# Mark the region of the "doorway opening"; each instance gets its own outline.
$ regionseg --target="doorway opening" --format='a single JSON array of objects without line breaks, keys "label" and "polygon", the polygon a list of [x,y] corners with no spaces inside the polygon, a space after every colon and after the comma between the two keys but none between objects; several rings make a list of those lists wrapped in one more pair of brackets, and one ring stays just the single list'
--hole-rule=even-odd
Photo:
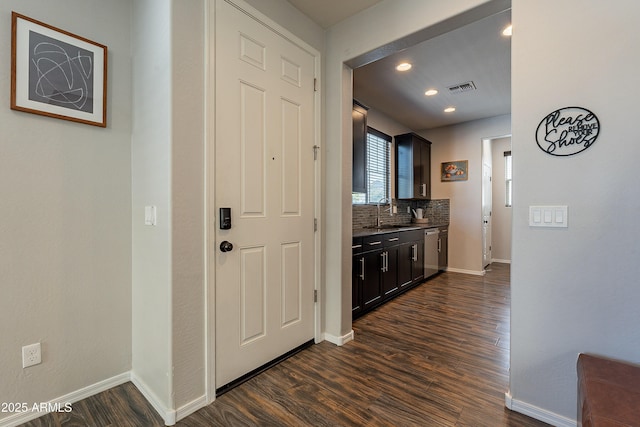
[{"label": "doorway opening", "polygon": [[511,230],[512,220],[511,197],[511,135],[500,136],[482,139],[482,204],[481,208],[482,214],[482,237],[483,247],[482,254],[483,268],[488,272],[492,263],[511,263]]}]

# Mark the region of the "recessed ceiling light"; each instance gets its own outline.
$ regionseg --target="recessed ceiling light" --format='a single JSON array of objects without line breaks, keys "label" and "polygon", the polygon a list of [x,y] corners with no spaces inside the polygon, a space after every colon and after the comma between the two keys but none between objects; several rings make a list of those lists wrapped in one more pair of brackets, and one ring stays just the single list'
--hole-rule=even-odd
[{"label": "recessed ceiling light", "polygon": [[437,94],[438,92],[438,90],[434,89],[430,89],[425,92],[426,97],[427,96],[433,96]]},{"label": "recessed ceiling light", "polygon": [[456,108],[454,107],[448,107],[444,109],[445,114],[446,113],[450,113],[456,111]]},{"label": "recessed ceiling light", "polygon": [[508,37],[511,36],[512,36],[512,25],[508,25],[502,32],[503,35]]},{"label": "recessed ceiling light", "polygon": [[412,65],[409,63],[405,62],[400,64],[396,67],[396,70],[401,71],[406,71],[412,68]]}]

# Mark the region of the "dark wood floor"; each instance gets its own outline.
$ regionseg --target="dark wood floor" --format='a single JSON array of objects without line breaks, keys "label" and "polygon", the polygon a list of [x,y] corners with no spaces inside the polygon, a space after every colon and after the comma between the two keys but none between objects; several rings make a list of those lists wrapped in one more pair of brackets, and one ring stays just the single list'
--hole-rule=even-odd
[{"label": "dark wood floor", "polygon": [[[507,389],[509,362],[509,320],[510,298],[508,265],[493,264],[485,277],[445,273],[410,291],[354,322],[355,340],[341,347],[323,342],[299,353],[266,372],[219,397],[214,403],[179,422],[179,426],[450,426],[496,427],[505,426],[533,427],[547,425],[504,408],[504,394]],[[127,384],[74,404],[72,413],[47,415],[25,425],[32,426],[162,426],[162,422],[131,384]]]}]

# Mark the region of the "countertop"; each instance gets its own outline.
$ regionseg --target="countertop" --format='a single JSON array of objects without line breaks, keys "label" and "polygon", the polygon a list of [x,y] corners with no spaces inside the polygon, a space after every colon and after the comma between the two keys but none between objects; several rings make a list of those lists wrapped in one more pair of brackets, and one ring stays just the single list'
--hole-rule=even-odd
[{"label": "countertop", "polygon": [[391,233],[400,231],[417,230],[421,229],[440,228],[448,227],[450,225],[448,223],[438,224],[437,223],[431,224],[412,224],[388,226],[383,226],[383,228],[360,228],[352,230],[352,237],[363,237],[378,234]]}]

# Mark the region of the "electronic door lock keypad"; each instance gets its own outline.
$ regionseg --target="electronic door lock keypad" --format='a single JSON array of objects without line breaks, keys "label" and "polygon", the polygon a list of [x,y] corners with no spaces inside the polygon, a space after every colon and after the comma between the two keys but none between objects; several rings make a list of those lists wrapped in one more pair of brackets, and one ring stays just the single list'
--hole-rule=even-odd
[{"label": "electronic door lock keypad", "polygon": [[220,208],[220,229],[222,230],[226,230],[231,229],[231,208]]}]

